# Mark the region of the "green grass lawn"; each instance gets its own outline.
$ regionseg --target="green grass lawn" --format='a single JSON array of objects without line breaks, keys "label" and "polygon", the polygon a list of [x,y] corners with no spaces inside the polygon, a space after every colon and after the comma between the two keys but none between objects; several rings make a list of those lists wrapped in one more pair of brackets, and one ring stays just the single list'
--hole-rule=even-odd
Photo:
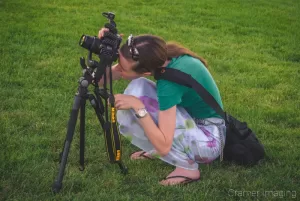
[{"label": "green grass lawn", "polygon": [[[0,88],[0,200],[109,200],[162,201],[217,200],[297,200],[300,196],[300,114],[300,34],[300,0],[245,0],[241,1],[233,0],[185,0],[116,0],[112,1],[46,0],[0,0],[0,51],[1,55]],[[183,187],[162,187],[157,183],[174,168],[160,161],[129,161],[129,154],[137,149],[123,139],[123,159],[129,170],[129,174],[125,176],[121,174],[117,165],[109,163],[106,156],[102,130],[92,108],[88,103],[86,123],[86,169],[82,172],[78,170],[79,150],[79,136],[77,131],[71,149],[61,192],[57,194],[51,193],[51,186],[58,173],[58,156],[63,146],[69,114],[77,87],[77,81],[81,75],[79,57],[87,55],[87,51],[77,44],[82,34],[95,35],[107,20],[100,13],[105,11],[115,12],[119,32],[124,33],[126,38],[130,33],[135,35],[145,33],[159,35],[166,39],[180,42],[208,60],[210,71],[218,84],[226,111],[247,122],[265,146],[267,157],[260,164],[251,168],[242,167],[216,161],[210,165],[201,165],[202,181]],[[115,93],[122,93],[129,81],[119,81],[114,84]]]}]

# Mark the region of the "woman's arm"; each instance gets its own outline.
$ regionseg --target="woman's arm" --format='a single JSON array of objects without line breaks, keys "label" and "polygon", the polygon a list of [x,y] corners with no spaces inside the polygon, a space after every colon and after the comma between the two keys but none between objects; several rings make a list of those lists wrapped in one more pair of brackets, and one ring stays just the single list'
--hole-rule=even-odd
[{"label": "woman's arm", "polygon": [[[159,155],[164,156],[168,154],[172,146],[172,144],[174,136],[176,120],[176,106],[175,106],[163,111],[159,111],[158,122],[158,128],[149,114],[144,117],[139,119],[139,122],[141,126],[142,126],[144,130],[146,135],[152,144]],[[134,108],[135,112],[136,111],[140,108]]]},{"label": "woman's arm", "polygon": [[[172,146],[173,139],[175,130],[176,118],[176,105],[164,111],[159,111],[159,115],[158,117],[159,121],[157,126],[150,115],[148,114],[144,117],[139,119],[139,123],[144,130],[146,135],[155,149],[159,155],[164,156],[168,154]],[[134,109],[137,113],[138,109],[145,108],[145,106],[141,100],[134,96],[122,94],[115,94],[115,107],[120,110]]]}]

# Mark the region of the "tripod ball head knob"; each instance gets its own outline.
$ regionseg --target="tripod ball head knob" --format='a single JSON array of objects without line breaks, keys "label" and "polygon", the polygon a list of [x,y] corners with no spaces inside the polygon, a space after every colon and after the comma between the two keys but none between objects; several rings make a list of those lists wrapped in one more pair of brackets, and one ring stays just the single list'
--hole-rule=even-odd
[{"label": "tripod ball head knob", "polygon": [[83,77],[81,77],[78,82],[82,87],[88,87],[89,83],[88,80],[87,80]]},{"label": "tripod ball head knob", "polygon": [[84,87],[88,87],[89,84],[87,80],[86,81],[85,79],[81,81],[81,86]]}]

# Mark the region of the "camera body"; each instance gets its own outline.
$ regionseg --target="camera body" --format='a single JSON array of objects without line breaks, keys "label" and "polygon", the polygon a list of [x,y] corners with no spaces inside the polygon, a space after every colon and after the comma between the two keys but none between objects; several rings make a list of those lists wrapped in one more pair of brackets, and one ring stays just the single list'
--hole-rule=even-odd
[{"label": "camera body", "polygon": [[104,25],[104,27],[109,29],[109,32],[105,32],[104,37],[100,39],[95,36],[82,35],[79,42],[79,45],[84,48],[88,50],[92,53],[97,54],[100,58],[101,59],[108,59],[112,61],[110,62],[116,61],[118,57],[118,50],[122,41],[122,39],[120,35],[119,35],[116,27],[116,23],[114,21],[114,17],[115,17],[114,13],[108,12],[109,13],[105,12],[101,14],[109,20],[109,22]]}]

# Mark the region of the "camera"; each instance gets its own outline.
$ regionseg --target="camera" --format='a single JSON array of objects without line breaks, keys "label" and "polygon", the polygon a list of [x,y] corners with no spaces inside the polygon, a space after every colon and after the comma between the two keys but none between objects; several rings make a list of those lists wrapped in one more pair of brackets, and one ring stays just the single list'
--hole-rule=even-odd
[{"label": "camera", "polygon": [[118,50],[122,41],[122,39],[118,33],[117,29],[116,28],[116,24],[114,21],[114,17],[115,17],[114,13],[108,12],[109,13],[105,12],[101,14],[109,20],[109,22],[104,25],[104,27],[109,29],[109,32],[104,32],[104,37],[100,39],[95,36],[82,35],[79,42],[79,45],[84,48],[95,54],[99,55],[99,57],[103,56],[111,58],[115,62],[118,57]]}]

